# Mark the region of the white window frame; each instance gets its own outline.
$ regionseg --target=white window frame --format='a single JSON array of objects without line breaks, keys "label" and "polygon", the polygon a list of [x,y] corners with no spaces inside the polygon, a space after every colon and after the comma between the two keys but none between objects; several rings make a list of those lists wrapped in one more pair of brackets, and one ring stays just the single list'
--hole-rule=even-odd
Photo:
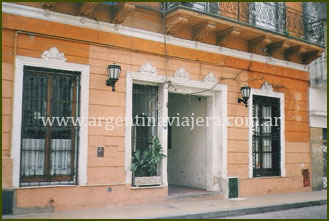
[{"label": "white window frame", "polygon": [[280,119],[281,117],[280,126],[280,143],[281,147],[280,154],[280,163],[281,177],[285,177],[286,176],[285,165],[285,123],[284,102],[284,93],[278,92],[274,92],[272,86],[266,82],[262,85],[261,89],[251,89],[250,97],[248,101],[248,109],[250,122],[249,123],[249,168],[248,172],[249,174],[249,178],[265,178],[263,177],[253,177],[253,166],[252,149],[253,129],[251,120],[253,117],[252,109],[253,103],[253,96],[256,95],[269,97],[278,98],[280,99]]},{"label": "white window frame", "polygon": [[[42,55],[42,58],[37,58],[21,56],[15,56],[15,71],[14,82],[13,107],[12,134],[11,141],[12,139],[11,155],[13,162],[13,188],[19,188],[20,182],[20,162],[21,140],[22,100],[23,94],[23,84],[24,66],[29,66],[62,70],[69,71],[76,71],[81,72],[81,89],[80,115],[81,119],[88,119],[89,91],[89,73],[90,67],[88,65],[66,62],[66,59],[63,53],[59,53],[57,48],[53,47],[49,51],[45,51]],[[78,162],[78,185],[87,185],[87,161],[88,139],[88,124],[81,124],[79,133]],[[41,185],[35,186],[40,188]],[[23,187],[28,189],[29,187]]]},{"label": "white window frame", "polygon": [[[134,83],[159,85],[159,102],[161,106],[159,110],[158,116],[164,118],[168,117],[168,110],[167,105],[169,92],[180,93],[194,93],[212,88],[211,90],[197,95],[207,96],[207,102],[208,116],[219,117],[223,123],[227,118],[227,85],[214,83],[210,82],[214,77],[213,73],[209,73],[203,81],[198,81],[189,79],[188,74],[183,68],[178,69],[179,75],[172,77],[167,77],[164,75],[158,75],[157,69],[148,62],[142,66],[138,72],[127,71],[126,76],[126,117],[132,117],[132,89]],[[225,123],[224,125],[219,127],[215,126],[211,126],[207,128],[207,143],[212,147],[207,149],[207,191],[220,191],[226,196],[228,195],[227,186],[227,127]],[[130,171],[131,161],[131,126],[126,123],[125,134],[125,161],[126,183],[131,185],[132,179],[132,172]],[[163,152],[166,156],[168,152],[167,143],[167,129],[159,126],[158,129],[159,139],[163,148]],[[162,187],[168,186],[167,169],[167,158],[163,158],[161,165]],[[175,85],[175,89],[168,86],[168,81]]]}]

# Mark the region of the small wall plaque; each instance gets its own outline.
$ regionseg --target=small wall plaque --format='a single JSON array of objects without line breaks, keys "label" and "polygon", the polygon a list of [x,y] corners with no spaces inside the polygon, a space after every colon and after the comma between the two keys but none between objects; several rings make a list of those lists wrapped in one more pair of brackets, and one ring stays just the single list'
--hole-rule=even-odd
[{"label": "small wall plaque", "polygon": [[97,147],[97,157],[104,157],[104,147]]}]

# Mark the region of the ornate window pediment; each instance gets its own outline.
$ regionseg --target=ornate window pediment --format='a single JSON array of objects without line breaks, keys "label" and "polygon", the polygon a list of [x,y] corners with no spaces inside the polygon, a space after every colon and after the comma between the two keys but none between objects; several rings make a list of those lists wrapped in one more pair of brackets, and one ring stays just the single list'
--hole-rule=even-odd
[{"label": "ornate window pediment", "polygon": [[66,58],[64,55],[64,53],[60,53],[58,49],[55,47],[51,47],[48,51],[44,51],[41,56],[41,58],[48,60],[55,60],[63,62],[66,62],[67,59]]},{"label": "ornate window pediment", "polygon": [[139,72],[146,74],[150,74],[157,75],[158,73],[158,72],[157,68],[152,65],[152,64],[148,62],[146,63],[140,67]]},{"label": "ornate window pediment", "polygon": [[218,83],[218,79],[216,75],[212,72],[210,72],[204,77],[204,81],[207,83]]},{"label": "ornate window pediment", "polygon": [[266,81],[262,84],[261,89],[262,90],[273,91],[273,88],[271,84],[270,84]]}]

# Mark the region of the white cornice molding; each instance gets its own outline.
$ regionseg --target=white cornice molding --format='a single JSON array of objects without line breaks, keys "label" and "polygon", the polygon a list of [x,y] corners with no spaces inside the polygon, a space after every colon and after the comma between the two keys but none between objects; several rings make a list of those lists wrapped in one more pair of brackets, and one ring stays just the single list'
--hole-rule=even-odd
[{"label": "white cornice molding", "polygon": [[[82,23],[81,17],[68,15],[51,11],[46,12],[46,10],[27,6],[3,2],[2,5],[2,12],[5,13],[44,20],[49,21],[92,29],[107,32],[119,34],[127,36],[163,43],[164,41],[164,35],[157,33],[128,27],[116,24],[108,23],[85,18]],[[269,59],[268,57],[236,50],[194,41],[176,38],[175,37],[166,35],[166,43],[172,45],[204,51],[212,53],[234,57],[254,61],[265,63],[298,70],[307,71],[307,66],[288,61],[285,61],[273,58]]]}]

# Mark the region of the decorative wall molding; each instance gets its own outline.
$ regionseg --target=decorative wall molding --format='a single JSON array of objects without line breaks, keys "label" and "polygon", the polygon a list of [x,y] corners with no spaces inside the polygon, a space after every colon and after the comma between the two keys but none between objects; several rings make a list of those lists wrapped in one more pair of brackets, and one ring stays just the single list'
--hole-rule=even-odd
[{"label": "decorative wall molding", "polygon": [[230,27],[226,29],[217,33],[216,42],[217,45],[221,46],[225,42],[227,38],[232,37],[232,36],[235,37],[240,35],[240,29],[235,27]]},{"label": "decorative wall molding", "polygon": [[208,36],[210,32],[214,31],[216,28],[216,23],[208,21],[207,22],[196,25],[193,28],[193,32],[194,36],[193,39],[197,41],[202,41]]},{"label": "decorative wall molding", "polygon": [[248,40],[248,52],[252,53],[256,53],[255,52],[260,49],[258,48],[264,48],[268,46],[271,42],[272,41],[270,37],[266,35],[264,35],[259,37],[258,37]]},{"label": "decorative wall molding", "polygon": [[93,16],[95,8],[97,7],[98,3],[96,2],[83,2],[80,9],[79,14],[80,16],[89,18]]},{"label": "decorative wall molding", "polygon": [[139,72],[146,74],[150,74],[157,75],[158,73],[158,72],[157,68],[153,66],[150,62],[148,62],[146,63],[140,67]]},{"label": "decorative wall molding", "polygon": [[182,67],[180,68],[179,69],[175,71],[174,76],[176,78],[186,79],[190,79],[190,77],[189,72],[188,72],[183,68]]},{"label": "decorative wall molding", "polygon": [[111,21],[116,24],[120,24],[123,22],[124,22],[128,15],[134,11],[135,11],[135,5],[132,4],[127,2],[121,2],[116,5],[115,5],[111,15]]},{"label": "decorative wall molding", "polygon": [[169,34],[174,35],[177,31],[180,26],[185,25],[188,23],[188,18],[186,18],[182,16],[177,16],[179,17],[173,17],[168,19],[166,23],[167,23],[166,28],[166,33]]},{"label": "decorative wall molding", "polygon": [[51,47],[48,51],[44,51],[41,56],[41,58],[48,60],[55,60],[63,62],[66,62],[67,59],[66,58],[64,55],[64,53],[60,53],[58,49],[55,47]]},{"label": "decorative wall molding", "polygon": [[261,90],[272,91],[273,91],[273,89],[272,85],[267,82],[269,81],[266,81],[262,84],[261,89]]},{"label": "decorative wall molding", "polygon": [[213,72],[209,72],[204,78],[204,81],[208,83],[218,83],[218,79],[217,77]]},{"label": "decorative wall molding", "polygon": [[182,67],[178,69],[174,72],[174,76],[170,78],[170,81],[175,84],[178,85],[186,85],[190,83],[191,82],[189,72],[188,72]]}]

